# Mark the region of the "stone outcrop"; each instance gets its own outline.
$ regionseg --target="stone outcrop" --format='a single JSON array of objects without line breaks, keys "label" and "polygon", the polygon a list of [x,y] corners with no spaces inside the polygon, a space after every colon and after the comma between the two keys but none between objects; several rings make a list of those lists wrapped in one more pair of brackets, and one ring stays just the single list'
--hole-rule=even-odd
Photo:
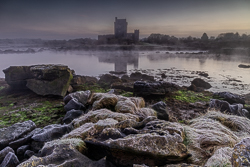
[{"label": "stone outcrop", "polygon": [[2,71],[5,73],[5,78],[7,82],[11,87],[16,88],[22,89],[23,88],[28,88],[34,92],[39,95],[50,95],[65,96],[69,87],[71,80],[73,77],[71,70],[66,66],[62,65],[47,64],[49,65],[45,65],[23,66],[12,66]]},{"label": "stone outcrop", "polygon": [[156,96],[165,96],[167,94],[172,92],[176,90],[179,90],[180,88],[179,86],[173,83],[164,82],[162,81],[156,82],[152,82],[136,81],[134,84],[134,95],[143,97]]},{"label": "stone outcrop", "polygon": [[236,103],[245,104],[245,99],[244,101],[243,97],[240,96],[229,92],[218,92],[214,93],[214,96],[221,98],[225,101],[229,102],[231,104]]},{"label": "stone outcrop", "polygon": [[196,78],[190,83],[196,86],[196,87],[205,88],[203,89],[208,89],[212,87],[209,83],[200,78]]},{"label": "stone outcrop", "polygon": [[226,101],[214,99],[211,99],[209,105],[209,107],[220,111],[223,112],[225,112],[231,114],[245,117],[250,118],[250,114],[247,110],[243,109],[243,105],[241,104],[237,104],[231,105]]}]

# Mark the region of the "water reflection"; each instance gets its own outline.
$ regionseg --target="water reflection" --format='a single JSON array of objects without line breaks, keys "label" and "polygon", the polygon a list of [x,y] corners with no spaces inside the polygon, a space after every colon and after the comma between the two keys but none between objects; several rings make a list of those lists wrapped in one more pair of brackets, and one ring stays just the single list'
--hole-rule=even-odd
[{"label": "water reflection", "polygon": [[100,55],[98,57],[99,62],[110,63],[114,64],[114,71],[117,72],[127,72],[128,69],[127,68],[128,65],[133,65],[133,66],[134,69],[138,69],[139,63],[139,52],[133,52],[135,53],[129,52],[122,52],[118,53],[114,52],[116,53],[109,53],[109,54],[104,56]]}]

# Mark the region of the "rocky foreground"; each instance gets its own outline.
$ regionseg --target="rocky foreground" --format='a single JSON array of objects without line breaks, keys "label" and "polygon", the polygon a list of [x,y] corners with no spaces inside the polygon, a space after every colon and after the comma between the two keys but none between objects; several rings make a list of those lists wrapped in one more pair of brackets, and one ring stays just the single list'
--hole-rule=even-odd
[{"label": "rocky foreground", "polygon": [[[54,118],[49,111],[42,113],[51,117],[46,126],[42,126],[37,119],[31,119],[0,128],[0,167],[14,167],[45,166],[50,167],[54,166],[67,167],[99,167],[132,166],[136,167],[155,166],[175,167],[182,166],[250,166],[250,116],[248,110],[248,100],[229,92],[210,93],[203,90],[208,89],[212,86],[200,78],[196,78],[187,89],[171,83],[156,81],[150,76],[138,73],[134,73],[129,76],[125,75],[120,78],[109,74],[101,76],[99,80],[93,77],[75,75],[67,66],[59,65],[36,65],[34,66],[13,66],[4,70],[6,83],[0,90],[0,94],[7,93],[9,98],[13,100],[12,92],[28,92],[32,95],[31,101],[52,97],[54,103],[63,102],[63,118],[56,124],[49,124]],[[15,115],[10,115],[14,118],[23,109],[18,109],[19,100],[8,107],[0,109],[0,116],[5,117],[15,107]],[[23,111],[29,114],[38,116],[36,108]],[[59,105],[52,105],[49,109],[54,110]],[[91,86],[95,85],[95,90],[88,90]],[[7,99],[1,98],[2,106]],[[28,103],[31,107],[35,103]],[[35,93],[36,95],[31,94],[30,91]],[[14,97],[19,99],[19,95]]]}]

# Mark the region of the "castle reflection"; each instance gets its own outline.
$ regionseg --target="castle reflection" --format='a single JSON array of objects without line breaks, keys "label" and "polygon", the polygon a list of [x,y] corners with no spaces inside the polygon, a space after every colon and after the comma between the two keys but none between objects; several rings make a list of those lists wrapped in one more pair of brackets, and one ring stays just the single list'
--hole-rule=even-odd
[{"label": "castle reflection", "polygon": [[113,63],[114,65],[114,71],[117,72],[127,72],[127,66],[129,65],[133,65],[134,67],[134,69],[136,69],[138,68],[139,60],[139,53],[133,52],[126,52],[118,53],[116,52],[112,53],[112,52],[104,56],[98,56],[99,63],[100,62],[109,63]]}]

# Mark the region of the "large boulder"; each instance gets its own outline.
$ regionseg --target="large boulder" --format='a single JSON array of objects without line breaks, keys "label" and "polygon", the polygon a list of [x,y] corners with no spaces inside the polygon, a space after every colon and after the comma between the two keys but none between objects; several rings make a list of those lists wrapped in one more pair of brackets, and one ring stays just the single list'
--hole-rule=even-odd
[{"label": "large boulder", "polygon": [[44,65],[22,66],[11,66],[3,71],[5,74],[5,79],[7,82],[11,87],[20,89],[27,88],[40,95],[50,95],[65,96],[69,87],[71,80],[73,77],[72,72],[68,67],[64,65],[59,65],[49,64],[48,65]]},{"label": "large boulder", "polygon": [[65,96],[69,87],[71,80],[73,76],[70,69],[66,66],[62,65],[38,65],[34,66],[31,66],[30,69],[31,73],[32,73],[34,78],[32,79],[28,79],[27,82],[27,87],[34,92],[39,95],[50,95]]},{"label": "large boulder", "polygon": [[167,163],[174,162],[180,162],[184,160],[190,156],[188,153],[186,146],[182,143],[183,141],[181,137],[176,134],[161,135],[152,133],[152,134],[149,133],[145,134],[132,134],[122,138],[115,139],[115,140],[111,139],[104,141],[103,144],[106,148],[108,154],[106,159],[119,166],[131,166],[134,164],[145,164],[150,166],[163,165]]},{"label": "large boulder", "polygon": [[4,148],[9,145],[9,143],[18,139],[23,135],[24,135],[36,128],[36,126],[34,122],[30,120],[21,123],[17,123],[7,128],[0,129],[0,150]]},{"label": "large boulder", "polygon": [[26,88],[27,80],[33,78],[33,76],[30,70],[30,66],[11,66],[6,69],[3,70],[3,71],[5,74],[5,80],[12,88],[17,89],[22,89]]},{"label": "large boulder", "polygon": [[245,100],[239,95],[228,92],[215,92],[213,96],[221,98],[226,101],[230,103],[231,104],[236,103],[245,104]]},{"label": "large boulder", "polygon": [[216,150],[222,147],[231,147],[240,141],[242,137],[250,135],[250,120],[246,118],[233,115],[224,114],[220,112],[216,111],[208,111],[206,114],[199,117],[190,121],[188,126],[184,126],[185,132],[185,137],[184,141],[187,146],[189,151],[193,155],[190,157],[190,161],[195,164],[200,165],[204,165],[208,158],[211,157]]},{"label": "large boulder", "polygon": [[196,87],[200,87],[206,89],[210,89],[212,86],[207,82],[200,78],[196,78],[190,83],[192,84],[196,86]]},{"label": "large boulder", "polygon": [[179,86],[173,83],[165,82],[161,81],[157,82],[152,82],[136,81],[134,84],[134,95],[139,96],[145,97],[156,96],[165,96],[167,94],[172,92],[176,90],[179,90],[180,88]]}]

